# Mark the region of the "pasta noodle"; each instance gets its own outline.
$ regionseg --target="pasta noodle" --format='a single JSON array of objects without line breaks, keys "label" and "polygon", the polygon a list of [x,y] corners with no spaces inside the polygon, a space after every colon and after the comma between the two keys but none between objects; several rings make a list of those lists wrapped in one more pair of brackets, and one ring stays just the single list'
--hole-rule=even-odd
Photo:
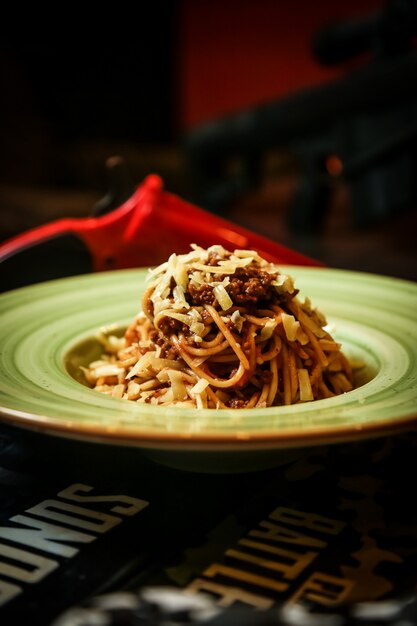
[{"label": "pasta noodle", "polygon": [[149,284],[142,297],[142,309],[121,338],[101,334],[104,352],[101,358],[83,369],[87,382],[96,390],[119,398],[160,405],[173,405],[203,408],[248,408],[286,405],[334,396],[353,389],[352,370],[346,357],[327,330],[324,316],[307,299],[301,302],[291,276],[281,273],[277,265],[268,262],[251,250],[228,251],[218,244],[205,249],[193,244],[189,253],[180,255],[172,254],[168,261],[149,272]]}]

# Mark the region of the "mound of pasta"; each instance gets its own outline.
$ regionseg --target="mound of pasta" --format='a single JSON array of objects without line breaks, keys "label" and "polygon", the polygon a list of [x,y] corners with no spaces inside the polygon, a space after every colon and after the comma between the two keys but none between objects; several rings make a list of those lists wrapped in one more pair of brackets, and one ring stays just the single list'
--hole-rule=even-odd
[{"label": "mound of pasta", "polygon": [[142,309],[121,338],[103,333],[99,337],[104,347],[103,357],[84,369],[85,378],[95,390],[120,398],[159,405],[175,405],[202,408],[247,408],[286,405],[326,398],[346,392],[353,388],[352,372],[348,360],[327,330],[325,317],[306,299],[302,302],[290,276],[281,273],[278,266],[268,262],[252,250],[236,250],[231,253],[218,244],[205,249],[192,244],[190,253],[180,255],[172,254],[168,261],[149,271],[148,286],[142,297]]}]

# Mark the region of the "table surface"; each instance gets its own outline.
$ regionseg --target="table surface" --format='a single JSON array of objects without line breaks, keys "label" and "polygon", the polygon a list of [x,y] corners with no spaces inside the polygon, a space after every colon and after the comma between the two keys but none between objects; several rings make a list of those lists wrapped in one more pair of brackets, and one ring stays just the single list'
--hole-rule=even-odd
[{"label": "table surface", "polygon": [[358,602],[400,598],[415,591],[417,580],[417,516],[413,481],[417,468],[417,433],[310,449],[290,464],[266,471],[230,475],[184,472],[153,463],[141,450],[66,440],[1,426],[0,459],[1,548],[18,561],[0,560],[0,589],[5,588],[2,623],[47,624],[63,611],[97,594],[121,590],[135,591],[151,585],[210,593],[217,604],[265,610],[297,602],[308,606],[311,612],[330,610],[337,613]]}]

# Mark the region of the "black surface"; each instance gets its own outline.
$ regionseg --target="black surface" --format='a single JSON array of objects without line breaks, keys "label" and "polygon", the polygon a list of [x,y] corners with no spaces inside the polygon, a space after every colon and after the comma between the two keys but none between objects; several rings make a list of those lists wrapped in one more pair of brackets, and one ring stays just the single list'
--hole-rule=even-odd
[{"label": "black surface", "polygon": [[[1,508],[0,549],[11,548],[57,561],[57,568],[36,582],[17,580],[4,565],[14,565],[30,571],[34,568],[0,553],[0,585],[10,583],[22,591],[0,609],[0,621],[5,624],[24,623],[48,625],[58,614],[99,594],[121,590],[137,591],[150,585],[209,592],[215,602],[227,601],[234,608],[271,610],[296,600],[314,614],[324,610],[340,613],[361,599],[373,602],[402,598],[414,591],[417,583],[417,517],[413,479],[417,470],[416,434],[314,449],[286,467],[248,474],[214,475],[179,471],[154,463],[138,450],[72,441],[2,427],[0,454],[0,494]],[[89,543],[65,538],[51,543],[76,549],[74,555],[51,554],[26,538],[20,543],[4,529],[25,528],[19,521],[21,515],[33,520],[87,533],[94,537]],[[88,517],[88,512],[97,517],[97,511],[122,520],[104,533],[76,526],[86,520],[97,524],[103,521]],[[62,491],[73,485],[85,485],[91,488],[77,487],[81,496],[118,496],[113,500],[72,502]],[[126,496],[150,503],[134,515],[126,515]],[[72,515],[76,522],[50,519],[50,511]],[[85,507],[87,512],[61,510],[69,505]],[[38,506],[53,499],[46,509]],[[264,534],[274,528],[275,537]],[[120,505],[124,511],[111,510]]]},{"label": "black surface", "polygon": [[21,249],[16,253],[2,260],[0,264],[1,278],[0,291],[5,291],[40,282],[91,272],[93,268],[91,254],[82,240],[73,233],[63,233],[55,237],[46,239],[36,244]]}]

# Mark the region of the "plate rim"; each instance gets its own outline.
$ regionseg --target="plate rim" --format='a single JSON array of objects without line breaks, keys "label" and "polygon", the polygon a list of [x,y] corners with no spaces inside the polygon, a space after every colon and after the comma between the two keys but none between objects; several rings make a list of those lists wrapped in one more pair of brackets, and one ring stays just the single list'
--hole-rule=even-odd
[{"label": "plate rim", "polygon": [[[70,438],[114,444],[153,448],[188,449],[229,448],[234,450],[278,448],[315,445],[319,443],[340,442],[410,430],[417,426],[417,405],[415,412],[395,419],[377,420],[367,423],[355,423],[325,426],[315,426],[282,430],[276,429],[266,430],[261,432],[249,431],[243,426],[241,430],[221,432],[212,431],[207,433],[195,431],[179,432],[164,432],[132,427],[125,423],[115,425],[76,421],[0,406],[0,416],[5,423],[28,430]],[[54,284],[77,280],[87,283],[100,277],[109,278],[122,274],[127,275],[142,275],[149,269],[141,267],[73,276],[19,288],[3,295],[15,294],[16,298],[22,291],[47,289]],[[281,268],[299,269],[308,274],[328,273],[348,275],[354,278],[370,279],[374,282],[389,280],[416,289],[417,285],[406,279],[337,268],[313,267],[280,264]]]},{"label": "plate rim", "polygon": [[400,418],[393,423],[381,420],[366,424],[359,424],[347,426],[315,427],[307,430],[267,431],[263,433],[245,433],[243,437],[236,433],[211,433],[207,434],[195,432],[185,433],[175,433],[163,432],[156,435],[150,431],[140,430],[119,425],[113,430],[108,427],[101,428],[90,423],[80,423],[70,429],[63,420],[53,418],[0,407],[0,413],[7,423],[32,431],[36,430],[63,437],[88,441],[99,441],[110,444],[152,448],[169,448],[186,449],[192,446],[193,450],[218,447],[244,450],[246,445],[251,449],[258,449],[300,447],[325,443],[352,441],[371,437],[375,431],[382,436],[412,430],[414,424],[417,429],[417,413]]}]

